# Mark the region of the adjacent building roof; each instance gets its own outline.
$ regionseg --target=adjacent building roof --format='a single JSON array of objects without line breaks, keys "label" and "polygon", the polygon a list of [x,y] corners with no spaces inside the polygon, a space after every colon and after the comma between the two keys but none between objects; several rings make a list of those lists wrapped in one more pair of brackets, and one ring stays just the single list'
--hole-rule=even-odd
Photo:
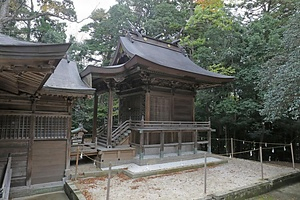
[{"label": "adjacent building roof", "polygon": [[[130,33],[125,37],[120,37],[120,41],[118,46],[118,50],[120,53],[120,49],[129,56],[131,60],[127,62],[135,63],[136,62],[146,65],[149,70],[157,71],[176,76],[183,77],[187,77],[194,78],[196,82],[201,82],[211,84],[220,84],[230,82],[235,78],[233,77],[220,74],[209,71],[202,68],[189,59],[189,57],[185,54],[183,49],[176,45],[166,42],[145,36],[137,34]],[[119,60],[115,56],[114,63],[115,63]]]},{"label": "adjacent building roof", "polygon": [[105,79],[114,79],[122,80],[121,77],[126,78],[130,72],[142,69],[151,72],[162,74],[166,77],[167,76],[174,77],[178,79],[187,80],[196,84],[202,87],[209,87],[233,81],[234,77],[220,74],[209,71],[202,68],[189,59],[189,57],[185,54],[183,49],[176,45],[138,34],[133,33],[129,33],[125,36],[120,38],[114,58],[110,66],[104,67],[88,66],[80,75],[85,79],[89,79],[90,84],[94,87],[102,88],[104,87],[99,85],[105,85]]},{"label": "adjacent building roof", "polygon": [[50,94],[58,94],[66,96],[83,96],[94,93],[94,89],[89,87],[81,80],[76,63],[73,61],[69,61],[66,59],[62,59],[56,68],[54,72],[46,82],[43,87],[41,91],[41,93]]},{"label": "adjacent building roof", "polygon": [[82,124],[79,124],[79,127],[75,129],[71,130],[72,135],[73,134],[76,134],[80,132],[82,132],[87,133],[88,131],[84,128]]},{"label": "adjacent building roof", "polygon": [[224,75],[212,72],[204,69],[195,64],[193,61],[191,61],[187,55],[185,55],[182,49],[172,44],[163,42],[162,41],[158,41],[152,38],[146,37],[139,37],[131,34],[131,38],[125,37],[120,37],[120,44],[125,52],[133,57],[137,56],[138,57],[156,64],[159,65],[161,70],[165,68],[170,70],[174,70],[179,72],[184,72],[188,75],[194,77],[198,77],[197,75],[214,79],[219,79],[217,80],[210,80],[214,82],[222,82],[228,82],[232,81],[234,77]]},{"label": "adjacent building roof", "polygon": [[61,44],[50,44],[36,43],[23,41],[1,34],[0,35],[0,90],[15,94],[19,94],[23,93],[28,94],[35,94],[44,84],[56,67],[62,58],[66,53],[70,45],[69,43]]}]

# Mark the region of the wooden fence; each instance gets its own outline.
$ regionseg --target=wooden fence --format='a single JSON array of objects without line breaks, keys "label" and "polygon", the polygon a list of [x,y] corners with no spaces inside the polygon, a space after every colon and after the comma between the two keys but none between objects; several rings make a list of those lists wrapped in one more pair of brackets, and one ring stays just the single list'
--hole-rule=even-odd
[{"label": "wooden fence", "polygon": [[4,169],[3,175],[3,179],[1,183],[0,194],[0,199],[3,200],[8,200],[9,196],[10,187],[12,171],[11,166],[11,159],[12,159],[10,155],[8,158],[8,160],[6,166]]}]

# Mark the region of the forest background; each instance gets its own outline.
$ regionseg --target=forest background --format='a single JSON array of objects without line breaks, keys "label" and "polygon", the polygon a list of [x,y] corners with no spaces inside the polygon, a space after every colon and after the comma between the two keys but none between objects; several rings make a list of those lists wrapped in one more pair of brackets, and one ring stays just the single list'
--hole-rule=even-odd
[{"label": "forest background", "polygon": [[[216,129],[213,138],[232,138],[255,141],[287,143],[294,142],[297,147],[300,141],[300,45],[300,0],[241,0],[232,2],[219,0],[120,0],[107,11],[103,9],[95,9],[89,16],[91,22],[81,27],[80,31],[88,35],[88,39],[77,41],[75,37],[66,35],[67,26],[66,22],[78,22],[74,6],[72,0],[0,0],[0,33],[34,42],[55,43],[69,42],[73,43],[68,53],[73,60],[77,61],[80,71],[89,64],[100,66],[107,66],[112,58],[120,36],[124,34],[124,30],[131,30],[128,20],[136,27],[142,28],[145,34],[153,37],[163,33],[159,39],[169,41],[180,39],[180,45],[184,47],[191,59],[200,66],[209,70],[228,75],[235,76],[235,81],[221,87],[198,90],[195,99],[195,107],[196,121],[206,121],[210,119],[212,123],[212,127]],[[73,112],[73,126],[76,127],[81,122],[91,133],[93,116],[93,99],[86,99],[76,100]],[[99,100],[98,113],[98,128],[105,123],[107,115],[107,95],[102,95]],[[228,150],[227,145],[217,143],[214,147],[213,151],[220,153]],[[118,119],[118,103],[115,97],[114,112],[114,121]]]}]

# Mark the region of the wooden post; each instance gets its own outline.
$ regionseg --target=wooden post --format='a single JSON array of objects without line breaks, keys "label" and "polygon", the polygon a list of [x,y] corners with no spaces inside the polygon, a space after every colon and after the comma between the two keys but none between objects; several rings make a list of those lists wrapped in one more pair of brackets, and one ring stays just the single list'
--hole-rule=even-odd
[{"label": "wooden post", "polygon": [[291,153],[292,161],[293,169],[295,169],[294,156],[293,147],[292,143],[290,143],[291,149]]},{"label": "wooden post", "polygon": [[144,134],[143,130],[140,130],[140,147],[139,154],[139,158],[141,161],[144,157]]},{"label": "wooden post", "polygon": [[32,113],[30,119],[30,128],[28,145],[28,149],[27,166],[26,181],[26,185],[29,186],[31,186],[32,174],[32,167],[33,151],[34,139],[35,135],[36,117],[35,113],[36,109],[36,101],[35,97],[31,97],[31,107]]},{"label": "wooden post", "polygon": [[111,171],[112,165],[110,161],[109,166],[108,178],[107,187],[107,193],[106,200],[109,200],[110,188],[111,175]]},{"label": "wooden post", "polygon": [[67,129],[66,152],[66,163],[65,176],[68,180],[70,177],[70,165],[71,147],[71,135],[72,117],[72,106],[73,102],[72,99],[68,99],[68,103],[67,101],[68,107],[68,115],[69,115],[67,119],[68,128]]},{"label": "wooden post", "polygon": [[79,146],[77,146],[77,151],[76,158],[76,162],[75,175],[75,180],[77,180],[78,168],[79,154]]},{"label": "wooden post", "polygon": [[211,153],[211,131],[210,129],[207,133],[207,138],[208,142],[207,147],[207,152],[210,153]]},{"label": "wooden post", "polygon": [[231,156],[233,159],[234,153],[233,142],[233,138],[231,138]]},{"label": "wooden post", "polygon": [[182,152],[182,133],[180,130],[178,133],[178,156],[180,156]]},{"label": "wooden post", "polygon": [[262,181],[264,179],[263,172],[263,159],[262,148],[260,145],[260,155],[261,169],[261,173]]},{"label": "wooden post", "polygon": [[149,145],[149,138],[150,140],[149,134],[151,133],[147,132],[146,133],[146,139],[145,144],[148,145]]},{"label": "wooden post", "polygon": [[164,156],[164,133],[162,130],[160,133],[160,158],[163,158]]},{"label": "wooden post", "polygon": [[193,132],[194,146],[193,144],[194,148],[194,154],[197,154],[197,145],[198,147],[197,142],[197,131],[195,131]]},{"label": "wooden post", "polygon": [[97,118],[98,102],[98,96],[96,92],[95,91],[94,97],[94,101],[93,116],[93,127],[92,138],[92,142],[95,142],[96,141],[97,133]]},{"label": "wooden post", "polygon": [[109,88],[108,110],[108,124],[107,141],[107,147],[110,148],[111,148],[112,144],[112,134],[113,118],[113,93],[111,85],[109,84],[110,85]]},{"label": "wooden post", "polygon": [[151,107],[149,106],[151,106],[150,103],[150,91],[147,91],[145,94],[145,121],[150,121],[150,111]]},{"label": "wooden post", "polygon": [[204,156],[204,194],[206,194],[206,190],[207,176],[207,153],[205,153]]}]

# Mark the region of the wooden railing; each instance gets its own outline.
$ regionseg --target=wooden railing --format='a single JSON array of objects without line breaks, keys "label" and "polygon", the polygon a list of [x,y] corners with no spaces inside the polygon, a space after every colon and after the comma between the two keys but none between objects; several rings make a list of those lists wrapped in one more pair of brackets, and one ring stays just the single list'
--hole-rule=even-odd
[{"label": "wooden railing", "polygon": [[[115,129],[113,130],[112,135],[112,141],[116,141],[118,138],[131,130],[144,131],[176,131],[182,131],[180,132],[188,131],[186,132],[193,131],[209,131],[211,130],[210,125],[210,121],[206,122],[202,122],[180,121],[154,121],[134,120],[126,120],[120,125]],[[101,139],[102,134],[104,133],[105,127],[104,125],[100,132],[99,130],[98,132],[99,136],[99,141],[97,142],[101,143]],[[104,139],[102,136],[102,140],[106,140],[106,136]],[[106,142],[102,141],[102,144]]]},{"label": "wooden railing", "polygon": [[119,126],[112,132],[112,140],[115,140],[116,139],[126,131],[130,129],[132,121],[133,120],[127,120],[124,122]]},{"label": "wooden railing", "polygon": [[180,121],[145,121],[141,120],[143,121],[135,121],[131,123],[131,129],[144,130],[190,130],[205,130],[210,129],[210,121],[206,122],[200,122]]},{"label": "wooden railing", "polygon": [[0,199],[3,200],[8,200],[9,196],[10,187],[12,171],[11,166],[11,157],[9,154],[8,160],[6,166],[4,170],[4,174],[3,179],[1,184],[0,193]]}]

